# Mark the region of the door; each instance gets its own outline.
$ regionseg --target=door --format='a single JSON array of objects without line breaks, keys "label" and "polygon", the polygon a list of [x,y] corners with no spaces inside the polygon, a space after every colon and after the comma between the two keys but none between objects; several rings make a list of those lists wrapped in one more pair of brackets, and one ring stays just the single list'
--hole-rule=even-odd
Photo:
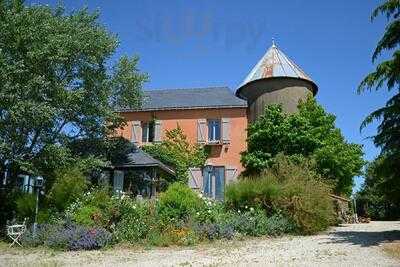
[{"label": "door", "polygon": [[221,200],[224,198],[225,176],[225,168],[223,167],[206,166],[203,170],[203,191],[205,195],[205,196],[216,199]]}]

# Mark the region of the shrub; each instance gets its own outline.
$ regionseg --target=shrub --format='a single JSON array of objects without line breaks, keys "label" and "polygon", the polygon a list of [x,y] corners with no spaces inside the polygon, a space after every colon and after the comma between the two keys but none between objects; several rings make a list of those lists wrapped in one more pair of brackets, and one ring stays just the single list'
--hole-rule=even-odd
[{"label": "shrub", "polygon": [[161,226],[157,222],[154,205],[152,202],[139,202],[128,200],[122,202],[120,207],[121,217],[120,221],[116,225],[114,234],[117,241],[125,241],[133,243],[143,240],[147,238],[150,232],[159,230],[155,229]]},{"label": "shrub", "polygon": [[78,167],[72,167],[72,168],[60,170],[56,172],[56,176],[55,181],[49,193],[48,198],[49,205],[55,207],[57,210],[62,211],[64,210],[72,203],[78,198],[82,197],[84,193],[87,188],[87,183],[86,178],[82,172]]},{"label": "shrub", "polygon": [[330,195],[332,189],[319,175],[315,173],[312,166],[312,162],[306,161],[299,164],[292,163],[287,157],[281,156],[277,159],[277,163],[271,169],[267,171],[266,175],[272,175],[279,178],[282,188],[282,195],[276,201],[276,206],[285,211],[296,224],[302,234],[311,234],[319,231],[324,230],[335,222],[335,216],[333,204]]},{"label": "shrub", "polygon": [[268,219],[264,211],[257,209],[253,210],[242,212],[239,210],[233,217],[232,215],[231,223],[236,231],[244,235],[253,236],[262,236],[267,234],[268,230],[267,226]]},{"label": "shrub", "polygon": [[232,184],[228,185],[225,191],[225,197],[227,206],[236,210],[244,209],[246,207],[261,207],[269,212],[273,212],[273,206],[274,200],[278,198],[282,191],[277,179],[269,176],[270,177],[264,177],[261,179],[258,177],[252,177],[244,179]]},{"label": "shrub", "polygon": [[111,243],[112,235],[106,230],[102,228],[86,227],[74,224],[68,221],[60,221],[53,224],[47,224],[39,225],[35,236],[29,231],[24,234],[22,238],[22,241],[25,246],[34,246],[45,245],[51,248],[57,249],[80,250],[87,250],[98,249],[106,246]]},{"label": "shrub", "polygon": [[67,208],[66,212],[67,216],[71,217],[79,224],[90,226],[96,225],[101,226],[108,229],[118,220],[120,216],[119,207],[119,200],[111,197],[107,189],[105,188],[99,188],[85,193],[82,198],[78,199]]},{"label": "shrub", "polygon": [[193,167],[202,167],[207,159],[207,153],[204,148],[197,144],[190,144],[182,129],[178,126],[178,127],[169,131],[166,131],[165,135],[166,139],[159,144],[156,144],[142,147],[145,151],[165,164],[174,168],[176,172],[176,175],[173,180],[169,176],[167,181],[179,181],[185,183],[188,181],[188,168]]},{"label": "shrub", "polygon": [[29,218],[32,222],[35,215],[36,199],[36,194],[29,194],[28,193],[21,195],[16,201],[17,217],[20,219]]},{"label": "shrub", "polygon": [[334,219],[333,205],[329,195],[332,188],[322,181],[321,177],[313,171],[312,163],[308,161],[299,162],[295,163],[287,157],[280,155],[276,159],[276,163],[259,176],[255,177],[245,178],[227,187],[226,194],[227,205],[236,209],[241,208],[245,205],[254,206],[258,206],[264,209],[267,213],[272,215],[281,212],[284,216],[288,216],[296,225],[297,228],[301,233],[310,234],[323,230],[333,223]]},{"label": "shrub", "polygon": [[226,224],[212,223],[207,223],[203,224],[200,224],[195,227],[195,229],[197,233],[200,237],[205,238],[209,240],[222,239],[232,239],[235,235],[235,230],[233,226],[233,225]]},{"label": "shrub", "polygon": [[47,224],[38,224],[36,233],[35,237],[31,231],[27,231],[22,235],[21,240],[22,244],[27,247],[34,247],[39,246],[44,244],[48,238],[54,231],[56,226],[55,225]]},{"label": "shrub", "polygon": [[278,236],[286,233],[290,233],[294,231],[295,231],[296,226],[295,225],[287,216],[283,216],[282,214],[274,214],[274,215],[268,218],[266,224],[266,230],[267,228],[266,234],[272,236]]},{"label": "shrub", "polygon": [[259,236],[268,235],[275,236],[293,232],[295,225],[287,218],[280,214],[276,214],[270,217],[267,217],[264,210],[251,208],[247,207],[247,210],[229,211],[221,211],[213,222],[207,222],[199,223],[194,227],[199,235],[200,236],[209,240],[225,238],[226,239],[232,239],[236,233],[249,236]]},{"label": "shrub", "polygon": [[159,215],[165,219],[178,221],[179,220],[186,220],[197,211],[202,209],[204,207],[204,203],[202,199],[191,189],[187,186],[183,184],[179,183],[174,183],[168,187],[167,191],[161,194],[159,198],[159,202],[157,204],[157,211]]},{"label": "shrub", "polygon": [[92,226],[96,225],[96,222],[101,222],[102,216],[101,210],[99,208],[92,206],[83,206],[76,210],[74,214],[73,218],[76,223],[80,225],[88,226]]},{"label": "shrub", "polygon": [[197,236],[195,232],[191,228],[185,227],[177,227],[170,225],[161,231],[154,231],[150,232],[147,240],[148,244],[156,246],[184,245],[192,245],[197,242]]},{"label": "shrub", "polygon": [[202,223],[212,223],[223,220],[223,218],[227,215],[224,203],[210,199],[205,199],[204,204],[201,208],[196,211],[192,218],[195,222]]},{"label": "shrub", "polygon": [[68,248],[71,250],[90,250],[102,248],[106,246],[111,242],[112,236],[108,231],[102,228],[91,228],[89,229],[85,229],[81,232],[80,236],[76,239],[71,241]]}]

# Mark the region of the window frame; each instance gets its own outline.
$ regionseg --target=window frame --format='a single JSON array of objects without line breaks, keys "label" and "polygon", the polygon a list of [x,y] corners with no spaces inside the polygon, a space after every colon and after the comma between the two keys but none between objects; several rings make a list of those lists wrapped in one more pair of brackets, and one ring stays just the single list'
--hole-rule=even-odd
[{"label": "window frame", "polygon": [[155,138],[155,123],[154,121],[151,121],[147,122],[142,122],[142,126],[141,124],[142,130],[142,143],[153,143]]},{"label": "window frame", "polygon": [[[208,129],[207,134],[207,142],[212,143],[217,143],[221,142],[222,136],[222,124],[221,119],[207,119],[207,125]],[[219,131],[218,132],[216,126],[217,125],[219,129]],[[217,135],[218,133],[218,137]],[[212,137],[214,138],[211,138]]]}]

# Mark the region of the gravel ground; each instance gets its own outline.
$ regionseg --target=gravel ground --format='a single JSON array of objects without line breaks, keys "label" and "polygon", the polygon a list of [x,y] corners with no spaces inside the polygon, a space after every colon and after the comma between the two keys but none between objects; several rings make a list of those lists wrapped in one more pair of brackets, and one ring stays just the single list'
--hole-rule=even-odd
[{"label": "gravel ground", "polygon": [[41,249],[30,250],[26,249],[14,249],[0,248],[0,266],[133,266],[364,266],[400,266],[400,262],[384,253],[382,247],[385,243],[400,240],[400,222],[372,222],[368,224],[345,225],[333,228],[329,232],[313,236],[297,237],[292,236],[270,239],[255,239],[243,241],[223,241],[187,248],[144,249],[122,248],[123,247],[102,251],[78,252],[51,252]]}]

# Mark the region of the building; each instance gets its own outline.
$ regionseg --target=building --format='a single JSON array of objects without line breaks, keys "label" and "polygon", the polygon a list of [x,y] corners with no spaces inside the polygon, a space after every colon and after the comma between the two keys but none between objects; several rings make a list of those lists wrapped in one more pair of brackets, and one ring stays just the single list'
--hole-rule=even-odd
[{"label": "building", "polygon": [[191,178],[189,182],[191,186],[200,190],[211,197],[222,198],[225,184],[235,180],[243,170],[240,160],[240,153],[246,150],[246,130],[249,122],[253,121],[262,113],[266,104],[281,103],[285,112],[296,112],[298,101],[310,95],[315,95],[318,89],[313,80],[291,60],[273,43],[266,53],[251,71],[237,90],[235,95],[228,87],[217,87],[178,89],[155,90],[145,91],[145,97],[141,109],[125,109],[120,111],[127,121],[127,126],[119,130],[119,134],[130,140],[139,147],[144,144],[161,142],[165,135],[165,131],[175,129],[179,124],[190,142],[210,147],[211,152],[204,168],[194,168],[189,170]]}]

